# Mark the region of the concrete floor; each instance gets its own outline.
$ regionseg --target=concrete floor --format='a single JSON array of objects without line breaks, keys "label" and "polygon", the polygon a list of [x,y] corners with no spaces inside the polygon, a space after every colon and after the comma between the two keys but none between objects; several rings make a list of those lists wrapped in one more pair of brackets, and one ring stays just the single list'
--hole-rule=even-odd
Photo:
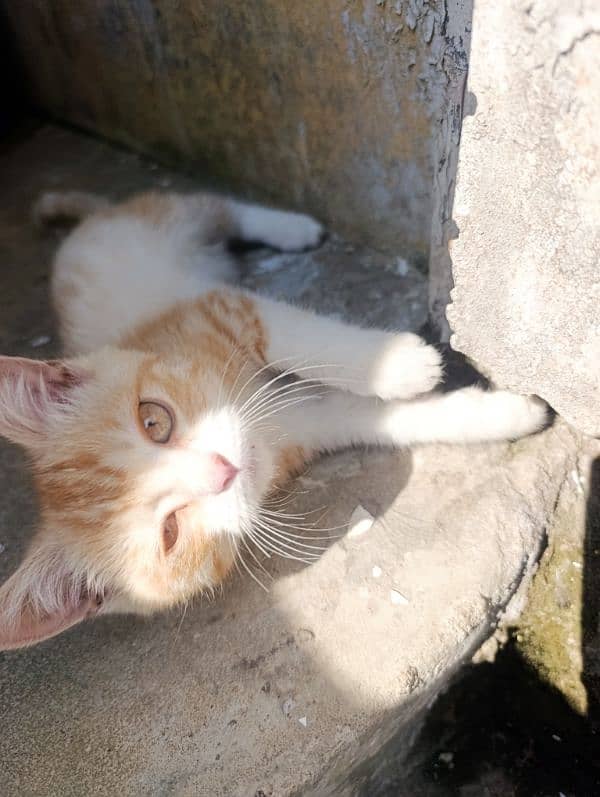
[{"label": "concrete floor", "polygon": [[[270,561],[271,591],[266,595],[249,579],[236,578],[214,601],[201,600],[185,617],[173,613],[145,621],[115,616],[81,628],[29,651],[0,655],[0,765],[3,795],[159,794],[254,795],[368,793],[402,760],[430,702],[492,631],[509,601],[519,609],[521,579],[532,571],[556,504],[578,462],[581,441],[560,423],[540,436],[519,443],[462,449],[431,446],[408,452],[348,452],[321,462],[298,481],[297,506],[306,509],[328,506],[326,525],[346,524],[358,503],[370,510],[376,522],[365,538],[335,541],[317,564],[306,568]],[[0,210],[0,352],[37,357],[55,356],[59,350],[47,297],[48,265],[58,238],[34,231],[28,213],[37,192],[49,188],[96,190],[117,196],[152,186],[187,187],[190,182],[137,157],[67,131],[46,126],[2,153],[0,171],[5,203]],[[425,279],[411,263],[350,246],[333,237],[320,251],[301,257],[254,251],[246,259],[246,284],[358,321],[400,328],[419,328],[425,317]],[[35,521],[35,506],[22,454],[11,446],[0,446],[0,578],[4,579],[19,561]],[[400,608],[389,603],[390,588],[400,587],[409,604]]]}]

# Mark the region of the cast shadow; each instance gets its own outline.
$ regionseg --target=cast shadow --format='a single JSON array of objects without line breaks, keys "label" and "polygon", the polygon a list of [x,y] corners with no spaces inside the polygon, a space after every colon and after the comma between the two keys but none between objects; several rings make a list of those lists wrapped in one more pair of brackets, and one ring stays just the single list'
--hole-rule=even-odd
[{"label": "cast shadow", "polygon": [[[581,679],[587,694],[587,711],[585,717],[574,710],[560,691],[547,684],[522,657],[513,641],[500,651],[495,662],[469,666],[434,706],[407,759],[399,763],[394,776],[391,771],[373,778],[361,793],[370,797],[443,797],[447,795],[521,797],[544,797],[553,793],[576,797],[600,793],[600,458],[595,458],[590,469],[585,526],[582,599],[582,666]],[[383,756],[393,760],[396,743],[392,738]]]},{"label": "cast shadow", "polygon": [[582,657],[583,663],[582,680],[587,693],[588,707],[588,716],[592,730],[598,737],[598,755],[600,759],[600,456],[592,462],[589,478],[589,491],[586,514],[586,528],[584,544],[583,569],[582,622]]}]

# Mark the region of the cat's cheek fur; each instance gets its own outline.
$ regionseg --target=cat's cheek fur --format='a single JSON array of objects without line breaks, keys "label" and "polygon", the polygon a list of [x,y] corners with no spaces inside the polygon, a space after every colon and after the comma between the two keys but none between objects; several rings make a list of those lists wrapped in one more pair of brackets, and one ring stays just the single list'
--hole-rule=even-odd
[{"label": "cat's cheek fur", "polygon": [[233,566],[235,549],[226,534],[212,537],[206,536],[203,544],[198,544],[158,557],[152,554],[146,563],[143,554],[139,555],[125,576],[125,581],[107,600],[106,611],[110,613],[119,612],[132,612],[142,614],[149,614],[186,603],[199,594],[212,591],[226,580]]}]

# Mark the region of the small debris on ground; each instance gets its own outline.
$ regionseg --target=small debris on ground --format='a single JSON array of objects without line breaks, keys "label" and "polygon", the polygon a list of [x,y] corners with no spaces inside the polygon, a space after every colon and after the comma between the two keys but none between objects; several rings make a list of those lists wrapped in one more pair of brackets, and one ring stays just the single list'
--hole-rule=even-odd
[{"label": "small debris on ground", "polygon": [[570,474],[574,484],[579,494],[584,494],[584,488],[583,481],[579,472],[577,469],[573,469]]},{"label": "small debris on ground", "polygon": [[0,554],[2,554],[6,549],[6,545],[2,543],[0,543]]},{"label": "small debris on ground", "polygon": [[372,576],[375,578],[380,578],[382,574],[382,569],[378,566],[373,566],[372,571]]},{"label": "small debris on ground", "polygon": [[438,755],[439,760],[448,765],[452,763],[454,758],[454,754],[451,752],[443,752]]},{"label": "small debris on ground", "polygon": [[282,705],[282,711],[285,717],[289,717],[292,711],[295,706],[295,701],[291,698],[287,698]]},{"label": "small debris on ground", "polygon": [[409,600],[399,590],[395,589],[390,589],[390,599],[393,605],[409,605]]},{"label": "small debris on ground", "polygon": [[293,256],[288,253],[280,253],[261,258],[256,264],[253,271],[257,274],[263,274],[275,272],[283,269],[293,263]]},{"label": "small debris on ground", "polygon": [[30,341],[29,345],[33,348],[38,348],[46,345],[51,342],[51,337],[48,335],[40,335],[35,337]]},{"label": "small debris on ground", "polygon": [[374,517],[359,503],[353,511],[348,524],[348,537],[353,538],[359,537],[369,531],[374,522]]},{"label": "small debris on ground", "polygon": [[409,269],[409,264],[406,259],[401,257],[397,257],[394,262],[390,263],[385,269],[398,276],[405,277],[408,275]]},{"label": "small debris on ground", "polygon": [[307,717],[305,716],[300,718],[299,717],[298,721],[302,726],[306,728],[307,726]]}]

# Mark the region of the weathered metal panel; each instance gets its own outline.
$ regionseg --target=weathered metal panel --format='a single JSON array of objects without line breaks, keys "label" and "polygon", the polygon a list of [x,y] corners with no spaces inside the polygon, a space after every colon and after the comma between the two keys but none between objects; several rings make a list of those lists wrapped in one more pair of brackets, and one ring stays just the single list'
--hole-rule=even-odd
[{"label": "weathered metal panel", "polygon": [[431,144],[446,79],[443,70],[445,2],[385,0],[298,2],[294,0],[121,0],[0,0],[15,36],[35,101],[55,116],[157,156],[182,162],[185,166],[232,190],[310,210],[342,232],[385,248],[428,250],[431,221]]}]

